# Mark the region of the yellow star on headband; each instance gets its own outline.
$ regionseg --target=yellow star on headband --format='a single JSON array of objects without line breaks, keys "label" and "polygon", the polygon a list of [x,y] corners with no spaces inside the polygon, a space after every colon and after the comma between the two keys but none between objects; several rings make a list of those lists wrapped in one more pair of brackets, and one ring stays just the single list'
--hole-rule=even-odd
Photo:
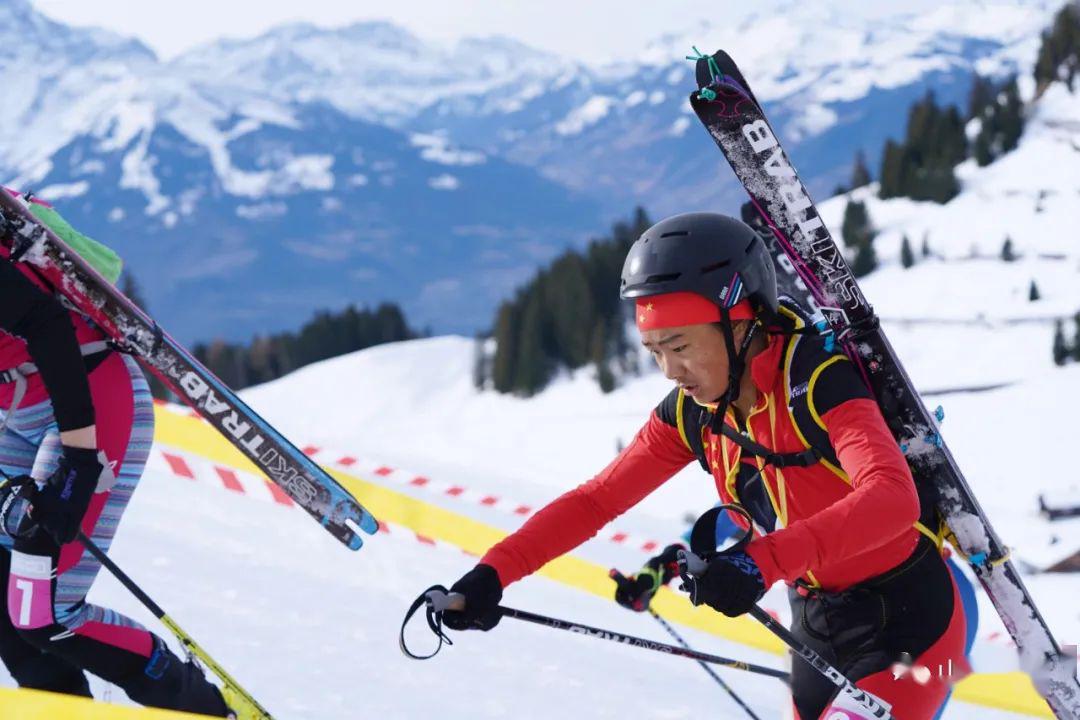
[{"label": "yellow star on headband", "polygon": [[653,309],[653,304],[648,302],[645,308],[646,311],[652,311]]}]

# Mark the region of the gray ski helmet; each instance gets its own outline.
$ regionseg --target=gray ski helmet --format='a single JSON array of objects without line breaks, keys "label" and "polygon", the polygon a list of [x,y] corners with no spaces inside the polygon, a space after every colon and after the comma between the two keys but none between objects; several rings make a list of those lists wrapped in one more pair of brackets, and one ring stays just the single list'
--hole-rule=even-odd
[{"label": "gray ski helmet", "polygon": [[743,298],[748,299],[756,312],[771,318],[778,310],[775,267],[763,240],[751,227],[736,219],[721,214],[700,212],[675,215],[658,222],[643,233],[630,249],[622,270],[620,296],[625,299],[645,297],[674,292],[694,292],[723,307],[730,307]]}]

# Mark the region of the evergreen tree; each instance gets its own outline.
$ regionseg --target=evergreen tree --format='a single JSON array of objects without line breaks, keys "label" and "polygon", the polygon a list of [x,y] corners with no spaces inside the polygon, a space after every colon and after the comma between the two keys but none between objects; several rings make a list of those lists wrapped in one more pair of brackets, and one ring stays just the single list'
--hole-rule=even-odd
[{"label": "evergreen tree", "polygon": [[1017,257],[1014,250],[1013,243],[1010,237],[1006,235],[1000,254],[1001,260],[1008,262],[1013,262],[1017,260]]},{"label": "evergreen tree", "polygon": [[852,274],[856,277],[862,277],[874,271],[878,266],[878,262],[872,240],[871,239],[858,247],[853,261],[851,265]]},{"label": "evergreen tree", "polygon": [[540,390],[557,367],[576,369],[592,363],[597,366],[597,378],[602,388],[613,388],[616,381],[615,362],[623,373],[633,369],[630,348],[624,333],[625,309],[617,290],[623,262],[631,246],[652,223],[641,207],[635,209],[631,222],[615,222],[609,237],[593,240],[583,252],[569,250],[537,273],[516,295],[514,299],[503,304],[496,315],[493,332],[496,348],[490,371],[493,385],[497,391],[530,395]]},{"label": "evergreen tree", "polygon": [[868,211],[864,202],[849,200],[845,208],[842,224],[841,235],[845,246],[849,248],[857,248],[868,242],[873,233]]},{"label": "evergreen tree", "polygon": [[1029,288],[1028,298],[1030,302],[1034,302],[1041,299],[1041,295],[1039,291],[1036,283],[1033,278],[1030,283]]},{"label": "evergreen tree", "polygon": [[485,351],[486,337],[481,333],[477,333],[474,340],[473,382],[474,387],[479,390],[483,390],[486,384],[489,374],[487,359],[487,355]]},{"label": "evergreen tree", "polygon": [[544,350],[544,335],[543,308],[541,294],[538,288],[534,288],[527,296],[522,315],[515,366],[514,385],[515,389],[527,395],[531,395],[543,388],[548,379],[548,357]]},{"label": "evergreen tree", "polygon": [[943,204],[959,193],[959,184],[952,169],[967,156],[967,140],[959,110],[954,106],[943,109],[938,106],[932,92],[928,92],[923,98],[910,107],[904,141],[901,145],[887,140],[883,155],[879,196],[885,198],[905,196],[918,200],[929,200]]},{"label": "evergreen tree", "polygon": [[572,251],[558,258],[547,273],[543,297],[543,312],[550,320],[553,346],[549,348],[549,354],[572,370],[587,364],[590,358],[590,341],[595,321],[592,290],[590,286],[584,256]]},{"label": "evergreen tree", "polygon": [[518,313],[518,302],[505,302],[500,305],[496,319],[494,335],[497,345],[492,365],[492,379],[494,387],[498,392],[505,393],[512,392],[515,386],[519,318]]},{"label": "evergreen tree", "polygon": [[615,377],[610,368],[608,358],[606,326],[602,318],[597,320],[592,333],[591,342],[591,359],[596,368],[598,382],[603,393],[608,393],[615,389],[616,384]]},{"label": "evergreen tree", "polygon": [[1014,76],[1004,87],[1001,108],[1000,122],[1001,144],[1002,154],[1010,152],[1017,147],[1023,131],[1024,123],[1023,106],[1018,87],[1017,80]]},{"label": "evergreen tree", "polygon": [[1071,356],[1073,360],[1080,362],[1080,311],[1074,316],[1075,330],[1072,346],[1071,344],[1070,350]]},{"label": "evergreen tree", "polygon": [[993,81],[977,74],[973,77],[972,86],[969,92],[967,120],[974,119],[980,117],[985,109],[994,101],[995,89]]},{"label": "evergreen tree", "polygon": [[1062,366],[1066,364],[1070,354],[1070,350],[1065,340],[1062,320],[1055,320],[1055,329],[1053,339],[1052,354],[1055,365]]},{"label": "evergreen tree", "polygon": [[1042,40],[1034,70],[1037,92],[1041,93],[1052,81],[1064,81],[1072,92],[1076,73],[1080,66],[1080,12],[1075,3],[1069,2],[1058,12],[1050,29],[1043,33]]},{"label": "evergreen tree", "polygon": [[901,252],[901,265],[906,269],[911,268],[915,263],[915,256],[910,243],[909,237],[905,234],[902,239]]},{"label": "evergreen tree", "polygon": [[907,159],[902,146],[891,140],[887,140],[883,151],[879,191],[879,197],[886,199],[902,196],[904,191]]},{"label": "evergreen tree", "polygon": [[929,231],[924,232],[921,249],[921,255],[923,258],[927,258],[931,257],[931,250],[929,244]]},{"label": "evergreen tree", "polygon": [[973,155],[980,166],[986,166],[1004,154],[1016,148],[1022,133],[1024,124],[1023,108],[1016,79],[1014,76],[1000,88],[996,90],[992,100],[983,108],[979,118],[980,126],[974,142]]},{"label": "evergreen tree", "polygon": [[979,166],[984,167],[992,163],[995,158],[991,143],[992,133],[984,131],[986,127],[985,123],[977,134],[973,143],[973,156]]},{"label": "evergreen tree", "polygon": [[235,389],[272,380],[307,364],[386,342],[404,340],[417,336],[408,326],[400,309],[394,304],[382,304],[375,311],[359,310],[352,305],[338,313],[320,311],[296,333],[284,333],[268,337],[255,336],[247,346],[218,340],[196,345],[194,351],[195,356],[221,379]]},{"label": "evergreen tree", "polygon": [[864,155],[861,149],[856,152],[850,183],[850,189],[853,190],[870,184],[872,180],[869,170],[866,165]]},{"label": "evergreen tree", "polygon": [[859,277],[875,270],[878,264],[873,244],[875,233],[868,211],[864,202],[849,200],[845,210],[841,231],[841,235],[846,247],[855,249],[855,253],[852,263],[852,273]]}]

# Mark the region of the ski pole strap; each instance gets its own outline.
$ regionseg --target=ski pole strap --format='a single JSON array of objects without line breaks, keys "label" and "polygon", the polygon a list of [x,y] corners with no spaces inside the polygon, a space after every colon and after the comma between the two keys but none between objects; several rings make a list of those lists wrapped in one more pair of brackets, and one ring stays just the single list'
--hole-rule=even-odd
[{"label": "ski pole strap", "polygon": [[808,467],[817,463],[821,458],[821,453],[812,447],[798,453],[778,453],[754,441],[725,423],[720,423],[720,430],[723,436],[729,439],[745,451],[755,456],[763,459],[764,463],[782,469],[789,466]]},{"label": "ski pole strap", "polygon": [[[399,647],[404,654],[411,659],[418,660],[427,660],[438,654],[444,644],[453,646],[453,641],[446,635],[442,628],[442,613],[449,608],[450,593],[443,585],[433,585],[416,598],[407,611],[399,632]],[[411,619],[422,606],[426,606],[425,611],[428,626],[438,639],[438,643],[434,650],[428,654],[420,655],[413,652],[408,648],[405,638],[406,627]]]}]

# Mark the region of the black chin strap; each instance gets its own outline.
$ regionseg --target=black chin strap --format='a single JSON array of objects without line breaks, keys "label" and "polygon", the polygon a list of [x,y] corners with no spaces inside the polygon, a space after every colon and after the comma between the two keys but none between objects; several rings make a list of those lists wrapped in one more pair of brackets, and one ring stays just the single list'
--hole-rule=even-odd
[{"label": "black chin strap", "polygon": [[728,308],[720,307],[722,322],[721,329],[724,339],[729,362],[728,387],[724,394],[719,398],[710,423],[710,428],[714,434],[720,434],[728,407],[739,398],[741,381],[746,369],[746,357],[760,325],[757,321],[752,322],[737,351],[734,336],[730,314]]},{"label": "black chin strap", "polygon": [[[744,451],[763,459],[765,465],[772,465],[778,468],[793,466],[808,467],[818,462],[823,455],[813,447],[799,453],[777,453],[753,441],[724,422],[728,407],[738,399],[741,387],[741,381],[746,369],[746,356],[757,331],[762,327],[760,323],[755,321],[750,327],[737,352],[735,348],[734,336],[728,310],[721,307],[721,314],[724,322],[722,329],[729,358],[734,358],[729,365],[729,377],[728,390],[720,397],[709,421],[710,430],[715,434],[724,436],[731,440]],[[771,334],[801,334],[805,329],[775,333],[765,329]]]}]

